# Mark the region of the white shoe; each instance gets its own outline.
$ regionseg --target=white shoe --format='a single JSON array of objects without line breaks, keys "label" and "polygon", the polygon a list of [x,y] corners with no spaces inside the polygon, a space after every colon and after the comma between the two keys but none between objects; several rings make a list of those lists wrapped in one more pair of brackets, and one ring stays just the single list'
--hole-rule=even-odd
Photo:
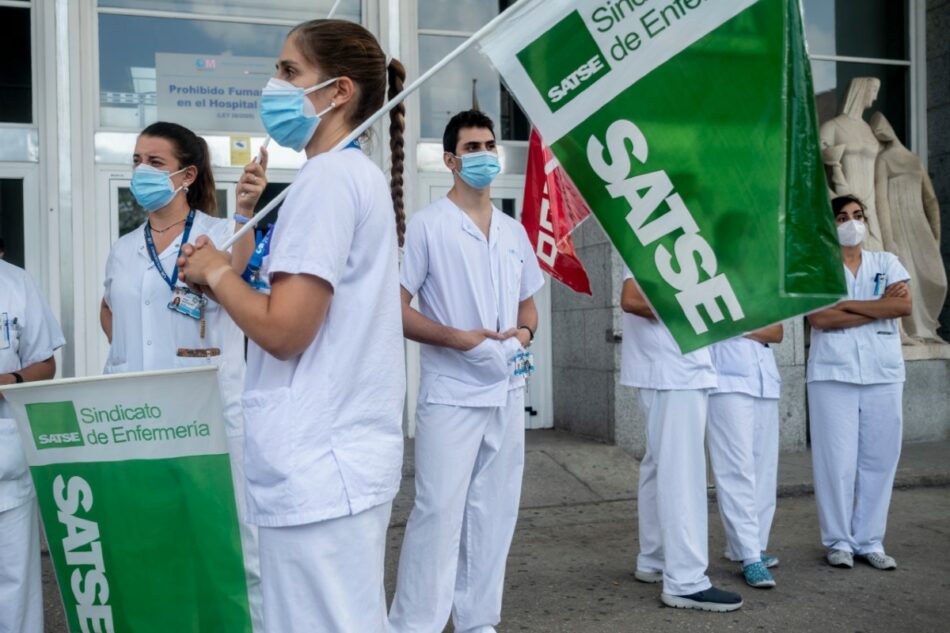
[{"label": "white shoe", "polygon": [[892,570],[897,568],[896,560],[892,557],[887,555],[883,552],[873,552],[868,554],[858,555],[858,557],[864,560],[873,567],[880,570]]},{"label": "white shoe", "polygon": [[652,584],[656,584],[663,581],[663,575],[662,571],[644,570],[637,569],[634,575],[637,580],[643,583]]},{"label": "white shoe", "polygon": [[853,567],[853,555],[850,551],[835,549],[829,549],[826,554],[826,559],[829,565],[834,567],[849,568],[849,569]]}]

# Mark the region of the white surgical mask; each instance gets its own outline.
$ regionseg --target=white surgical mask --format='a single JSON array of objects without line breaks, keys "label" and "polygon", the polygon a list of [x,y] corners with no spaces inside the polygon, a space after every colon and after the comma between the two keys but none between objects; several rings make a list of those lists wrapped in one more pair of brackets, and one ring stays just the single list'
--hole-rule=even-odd
[{"label": "white surgical mask", "polygon": [[851,220],[837,225],[837,230],[839,242],[842,246],[855,246],[863,242],[866,234],[866,226],[864,222],[860,220]]}]

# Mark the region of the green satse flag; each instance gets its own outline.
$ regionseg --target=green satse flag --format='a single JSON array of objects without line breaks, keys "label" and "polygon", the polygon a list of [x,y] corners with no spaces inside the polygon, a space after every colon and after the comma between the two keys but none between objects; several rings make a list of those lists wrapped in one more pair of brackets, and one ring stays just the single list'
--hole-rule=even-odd
[{"label": "green satse flag", "polygon": [[526,2],[481,43],[484,50],[579,189],[658,314],[684,353],[833,303],[846,293],[840,255],[821,159],[812,85],[798,0],[537,0]]},{"label": "green satse flag", "polygon": [[4,391],[14,411],[35,489],[70,632],[201,633],[250,633],[251,629],[235,499],[216,374],[213,367],[202,370],[182,370],[27,384]]}]

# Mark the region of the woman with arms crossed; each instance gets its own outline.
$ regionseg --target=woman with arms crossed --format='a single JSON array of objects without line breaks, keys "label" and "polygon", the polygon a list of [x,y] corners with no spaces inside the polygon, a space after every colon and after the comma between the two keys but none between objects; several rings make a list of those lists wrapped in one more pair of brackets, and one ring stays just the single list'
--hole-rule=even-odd
[{"label": "woman with arms crossed", "polygon": [[891,493],[900,453],[902,430],[902,391],[905,374],[897,319],[910,313],[909,275],[893,253],[863,250],[861,244],[868,231],[864,205],[856,197],[844,196],[832,200],[844,264],[849,297],[835,306],[808,316],[812,331],[807,371],[808,396],[815,488],[822,542],[830,566],[852,568],[855,554],[877,569],[895,569],[896,561],[884,553],[883,542]]}]

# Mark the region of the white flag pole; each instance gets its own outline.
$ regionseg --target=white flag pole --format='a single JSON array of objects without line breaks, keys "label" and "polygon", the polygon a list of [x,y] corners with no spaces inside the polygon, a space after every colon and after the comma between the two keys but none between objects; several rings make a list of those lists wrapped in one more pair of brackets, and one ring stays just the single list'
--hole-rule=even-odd
[{"label": "white flag pole", "polygon": [[336,0],[334,4],[330,10],[327,16],[327,19],[331,19],[334,16],[342,1],[343,0]]},{"label": "white flag pole", "polygon": [[[431,77],[463,53],[475,43],[494,29],[509,13],[529,0],[518,0],[487,23],[451,52],[414,81],[391,100],[351,132],[330,151],[338,151],[346,147],[360,136],[380,119],[397,106]],[[289,185],[273,199],[239,230],[222,246],[222,250],[227,250],[251,230],[267,215],[283,201],[289,191]]]}]

